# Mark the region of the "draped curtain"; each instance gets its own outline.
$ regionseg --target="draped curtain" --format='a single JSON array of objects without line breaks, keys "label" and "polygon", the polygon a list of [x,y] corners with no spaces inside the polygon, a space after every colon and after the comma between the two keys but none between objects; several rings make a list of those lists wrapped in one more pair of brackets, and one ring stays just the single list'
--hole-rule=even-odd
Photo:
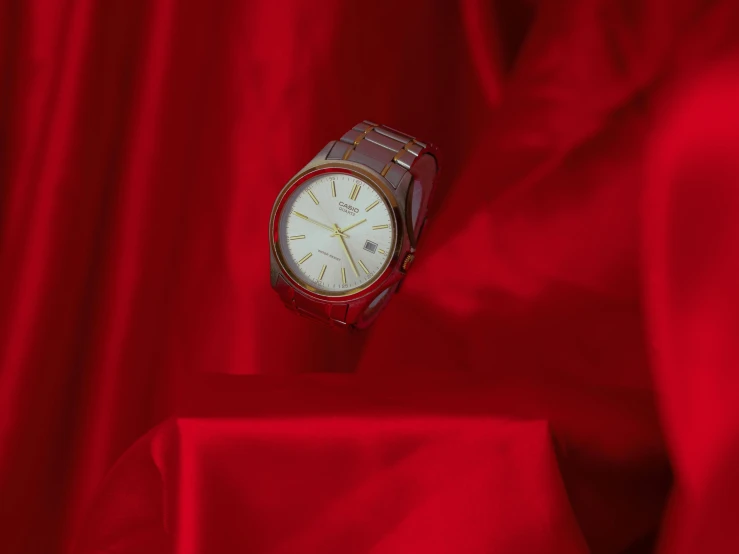
[{"label": "draped curtain", "polygon": [[[739,552],[739,154],[739,5],[734,0],[299,1],[0,0],[0,551],[5,553],[240,552],[310,553]],[[288,313],[270,289],[267,227],[272,204],[282,185],[324,146],[363,119],[372,119],[439,145],[443,174],[418,257],[400,292],[369,332],[340,334]]]}]

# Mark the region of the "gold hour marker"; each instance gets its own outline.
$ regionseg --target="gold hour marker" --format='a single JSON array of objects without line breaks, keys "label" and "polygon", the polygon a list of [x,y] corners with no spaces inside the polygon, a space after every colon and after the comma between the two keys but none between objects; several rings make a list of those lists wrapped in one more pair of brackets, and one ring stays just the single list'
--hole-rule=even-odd
[{"label": "gold hour marker", "polygon": [[357,183],[355,183],[350,194],[350,198],[351,200],[356,201],[358,195],[360,191],[360,185]]},{"label": "gold hour marker", "polygon": [[289,239],[292,240],[305,239],[305,235],[293,235],[295,236],[290,236]]},{"label": "gold hour marker", "polygon": [[344,267],[341,268],[342,282],[344,284],[346,284],[346,272]]},{"label": "gold hour marker", "polygon": [[327,268],[327,266],[325,265],[323,265],[318,277],[319,282],[321,279],[322,281],[322,279]]},{"label": "gold hour marker", "polygon": [[294,211],[296,212],[293,212],[295,215],[303,219],[308,220],[308,217],[301,213]]},{"label": "gold hour marker", "polygon": [[379,253],[384,255],[385,254],[387,253],[382,249],[378,249],[378,251]]},{"label": "gold hour marker", "polygon": [[384,229],[389,227],[389,225],[385,224],[383,225],[376,225],[371,228],[374,230]]},{"label": "gold hour marker", "polygon": [[309,195],[316,205],[320,204],[319,203],[318,199],[316,197],[313,192],[309,190],[308,193]]},{"label": "gold hour marker", "polygon": [[335,181],[332,180],[331,183],[332,196],[335,197],[336,197],[336,192]]},{"label": "gold hour marker", "polygon": [[359,265],[360,265],[367,275],[368,274],[370,273],[366,266],[365,265],[361,260],[358,260]]},{"label": "gold hour marker", "polygon": [[298,262],[299,265],[306,261],[307,260],[312,256],[312,252],[310,252],[306,255],[300,260]]},{"label": "gold hour marker", "polygon": [[367,212],[369,211],[379,204],[379,202],[381,201],[377,200],[376,201],[369,205],[365,210]]}]

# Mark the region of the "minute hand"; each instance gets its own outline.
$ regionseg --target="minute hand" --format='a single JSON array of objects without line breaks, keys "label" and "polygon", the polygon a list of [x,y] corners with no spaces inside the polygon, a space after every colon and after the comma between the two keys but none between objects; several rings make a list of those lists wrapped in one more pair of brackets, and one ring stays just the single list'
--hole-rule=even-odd
[{"label": "minute hand", "polygon": [[[352,268],[357,277],[359,277],[359,274],[355,265],[352,257],[344,240],[343,235],[339,234],[339,238]],[[334,225],[336,232],[341,233],[337,225]]]}]

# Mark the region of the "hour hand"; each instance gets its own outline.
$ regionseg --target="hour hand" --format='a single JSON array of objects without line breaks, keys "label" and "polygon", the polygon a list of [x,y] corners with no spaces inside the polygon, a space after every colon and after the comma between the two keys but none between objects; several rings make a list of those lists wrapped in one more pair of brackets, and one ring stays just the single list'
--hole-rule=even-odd
[{"label": "hour hand", "polygon": [[317,221],[299,212],[295,211],[293,213],[297,216],[316,225],[328,230],[333,233],[337,233],[344,237],[343,232],[337,229]]},{"label": "hour hand", "polygon": [[359,221],[346,227],[342,228],[338,230],[339,233],[343,233],[367,221],[367,219],[366,218]]}]

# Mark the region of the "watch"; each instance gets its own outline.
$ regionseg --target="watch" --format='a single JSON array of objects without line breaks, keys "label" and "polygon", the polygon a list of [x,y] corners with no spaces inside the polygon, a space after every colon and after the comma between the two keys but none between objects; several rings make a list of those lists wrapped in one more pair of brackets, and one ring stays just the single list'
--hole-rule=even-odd
[{"label": "watch", "polygon": [[365,121],[355,126],[339,140],[330,142],[320,153],[288,182],[276,198],[270,221],[271,284],[287,307],[301,315],[337,327],[351,330],[365,328],[372,324],[402,282],[414,259],[419,238],[426,222],[429,202],[439,170],[438,152],[435,147],[388,127]]}]

